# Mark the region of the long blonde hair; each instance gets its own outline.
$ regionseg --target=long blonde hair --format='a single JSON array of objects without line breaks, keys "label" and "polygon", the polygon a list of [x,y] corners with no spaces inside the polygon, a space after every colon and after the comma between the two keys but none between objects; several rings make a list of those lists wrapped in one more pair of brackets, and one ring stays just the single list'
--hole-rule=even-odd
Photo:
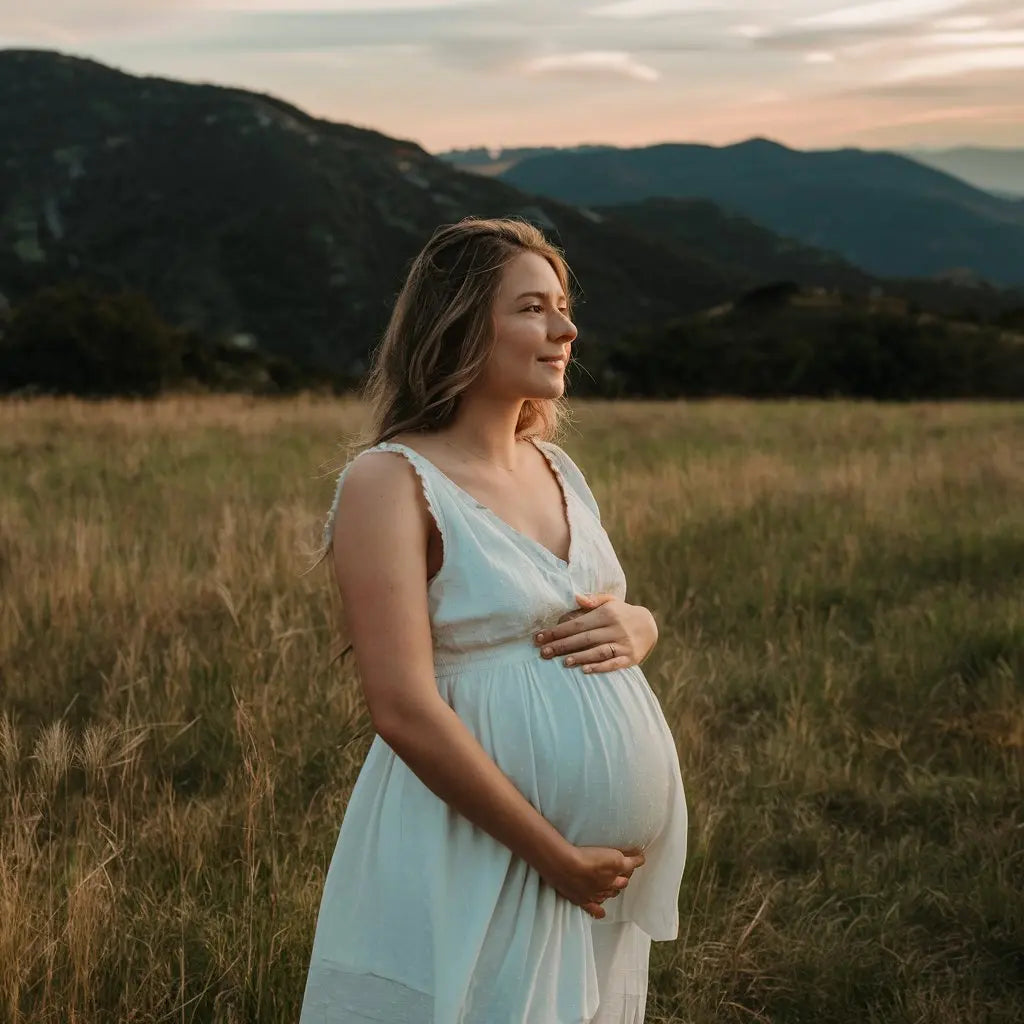
[{"label": "long blonde hair", "polygon": [[[456,223],[440,226],[412,262],[379,345],[375,348],[360,396],[369,408],[369,426],[343,449],[339,460],[344,466],[362,450],[403,432],[430,432],[444,427],[455,416],[460,396],[475,381],[495,345],[492,309],[504,267],[523,252],[533,252],[547,260],[556,273],[572,316],[571,272],[560,250],[529,222],[516,218],[489,219],[468,217]],[[556,441],[569,415],[565,396],[551,399],[524,399],[515,434]],[[327,536],[316,565],[329,553],[331,542]]]}]

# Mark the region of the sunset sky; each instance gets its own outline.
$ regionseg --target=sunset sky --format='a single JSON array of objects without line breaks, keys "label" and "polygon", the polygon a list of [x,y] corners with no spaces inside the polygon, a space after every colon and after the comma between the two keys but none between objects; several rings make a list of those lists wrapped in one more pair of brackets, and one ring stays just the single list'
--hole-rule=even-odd
[{"label": "sunset sky", "polygon": [[0,0],[0,47],[44,48],[95,59],[130,73],[237,86],[275,94],[313,114],[415,140],[432,152],[460,146],[571,145],[581,143],[640,145],[665,141],[729,143],[760,134],[798,148],[940,146],[966,144],[1024,147],[1024,1],[887,0],[853,4],[781,0],[768,3],[665,0],[51,0]]}]

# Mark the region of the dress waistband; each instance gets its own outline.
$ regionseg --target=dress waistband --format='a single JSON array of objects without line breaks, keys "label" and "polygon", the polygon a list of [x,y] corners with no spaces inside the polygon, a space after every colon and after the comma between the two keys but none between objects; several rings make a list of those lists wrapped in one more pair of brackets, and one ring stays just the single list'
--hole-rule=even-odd
[{"label": "dress waistband", "polygon": [[435,676],[445,676],[459,673],[470,665],[486,664],[490,665],[523,663],[531,660],[540,661],[544,660],[540,653],[540,647],[535,643],[532,632],[524,636],[515,637],[508,640],[489,644],[487,646],[469,650],[435,649],[434,656],[434,666]]}]

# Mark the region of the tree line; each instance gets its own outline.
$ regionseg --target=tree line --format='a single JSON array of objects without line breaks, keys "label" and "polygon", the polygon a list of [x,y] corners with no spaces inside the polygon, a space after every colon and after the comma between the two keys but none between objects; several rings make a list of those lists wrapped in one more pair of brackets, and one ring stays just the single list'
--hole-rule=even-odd
[{"label": "tree line", "polygon": [[[877,311],[862,304],[818,307],[792,304],[799,290],[794,286],[763,289],[712,316],[704,314],[632,332],[601,348],[582,348],[570,393],[597,397],[664,398],[735,396],[758,398],[797,396],[896,400],[966,398],[1024,398],[1024,307],[989,323],[948,320],[914,311]],[[165,323],[144,293],[134,290],[105,292],[83,280],[38,290],[0,320],[0,392],[71,394],[86,396],[152,396],[168,390],[194,387],[279,395],[309,388],[326,388],[340,393],[360,383],[266,352],[245,335],[209,334]]]},{"label": "tree line", "polygon": [[39,289],[7,314],[6,323],[0,322],[0,392],[70,394],[88,397],[125,396],[150,397],[169,390],[191,388],[271,394],[336,383],[331,377],[259,348],[246,334],[214,333],[172,325],[163,320],[145,293],[130,288],[115,292],[102,291],[88,281],[80,280]]},{"label": "tree line", "polygon": [[838,397],[886,400],[978,398],[1024,398],[1024,307],[1005,313],[992,322],[946,319],[912,310],[901,312],[857,302],[817,308],[792,305],[783,293],[765,300],[742,303],[716,317],[696,316],[626,335],[607,350],[597,371],[597,387],[607,396],[664,398],[727,395],[757,398],[782,397]]}]

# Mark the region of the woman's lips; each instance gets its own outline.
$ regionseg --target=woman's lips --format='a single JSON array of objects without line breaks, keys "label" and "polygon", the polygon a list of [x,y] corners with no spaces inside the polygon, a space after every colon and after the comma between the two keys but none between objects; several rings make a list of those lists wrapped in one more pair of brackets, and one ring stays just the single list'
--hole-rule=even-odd
[{"label": "woman's lips", "polygon": [[565,370],[565,359],[561,357],[556,358],[542,359],[539,361],[546,365],[557,367],[561,370]]}]

